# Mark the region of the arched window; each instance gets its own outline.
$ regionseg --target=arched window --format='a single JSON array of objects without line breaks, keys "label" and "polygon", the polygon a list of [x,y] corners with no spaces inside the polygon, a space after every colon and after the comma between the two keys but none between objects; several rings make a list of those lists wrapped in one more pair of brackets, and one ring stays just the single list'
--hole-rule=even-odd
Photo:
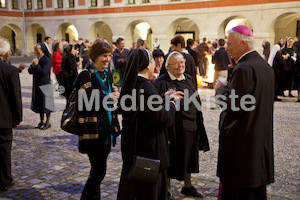
[{"label": "arched window", "polygon": [[32,8],[32,0],[28,0],[26,1],[27,3],[27,7],[26,5],[27,10],[31,10]]},{"label": "arched window", "polygon": [[0,0],[0,8],[6,8],[6,0]]},{"label": "arched window", "polygon": [[97,0],[91,0],[91,7],[97,7]]},{"label": "arched window", "polygon": [[37,8],[39,9],[43,9],[43,1],[41,0],[37,0]]},{"label": "arched window", "polygon": [[59,8],[63,8],[63,0],[57,0],[57,7]]},{"label": "arched window", "polygon": [[18,9],[18,0],[12,0],[11,3],[12,10],[13,9]]},{"label": "arched window", "polygon": [[135,0],[128,0],[128,4],[135,4]]},{"label": "arched window", "polygon": [[110,0],[104,0],[104,6],[109,6],[110,4]]},{"label": "arched window", "polygon": [[69,0],[69,6],[70,8],[74,8],[74,0]]}]

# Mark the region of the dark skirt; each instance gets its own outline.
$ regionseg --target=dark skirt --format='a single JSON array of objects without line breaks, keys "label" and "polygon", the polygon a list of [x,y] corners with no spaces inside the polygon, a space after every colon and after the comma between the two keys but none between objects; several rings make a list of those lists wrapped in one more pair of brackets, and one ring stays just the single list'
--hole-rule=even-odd
[{"label": "dark skirt", "polygon": [[181,134],[176,133],[176,140],[174,144],[170,143],[170,166],[168,169],[168,177],[174,179],[180,180],[184,180],[184,177],[186,173],[199,173],[199,147],[198,142],[195,138],[195,132],[189,131],[183,131],[183,133]]},{"label": "dark skirt", "polygon": [[33,86],[32,99],[31,105],[31,109],[33,112],[42,114],[46,113],[50,113],[55,111],[54,103],[53,90],[51,85],[49,83],[48,85],[44,85],[41,87],[47,87],[47,89],[44,88],[46,95],[43,92],[40,87],[41,86]]},{"label": "dark skirt", "polygon": [[224,184],[222,184],[221,196],[221,200],[267,200],[266,185],[255,188],[232,188],[231,186]]},{"label": "dark skirt", "polygon": [[167,198],[168,185],[167,182],[167,174],[166,169],[163,169],[159,174],[158,179],[156,183],[152,183],[138,182],[131,180],[128,177],[128,170],[124,170],[124,166],[122,170],[121,177],[119,187],[117,200],[166,200]]},{"label": "dark skirt", "polygon": [[298,75],[296,78],[295,76],[294,84],[294,88],[296,88],[298,92],[299,90],[300,92],[300,78]]}]

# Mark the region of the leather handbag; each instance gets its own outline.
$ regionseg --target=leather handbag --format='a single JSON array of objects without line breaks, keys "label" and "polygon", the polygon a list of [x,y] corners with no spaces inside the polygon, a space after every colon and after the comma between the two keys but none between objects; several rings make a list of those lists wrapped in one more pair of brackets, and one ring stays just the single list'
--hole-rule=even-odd
[{"label": "leather handbag", "polygon": [[150,183],[154,183],[157,181],[158,177],[160,164],[160,160],[156,159],[151,159],[143,157],[137,156],[136,156],[131,167],[129,175],[129,178],[136,181],[146,182]]},{"label": "leather handbag", "polygon": [[76,109],[77,104],[76,103],[76,89],[74,89],[71,94],[67,102],[65,110],[63,112],[61,119],[61,129],[62,129],[67,132],[74,134],[77,134],[78,124],[78,115]]},{"label": "leather handbag", "polygon": [[[138,97],[137,102],[137,107],[136,112],[132,120],[133,122],[135,119],[135,127],[134,132],[135,130],[134,136],[135,134],[134,151],[134,159],[130,169],[129,175],[129,179],[142,182],[154,183],[157,181],[159,173],[160,165],[160,160],[156,159],[152,159],[144,157],[138,156],[137,157],[136,153],[137,131],[139,106],[139,101],[140,99]],[[139,97],[140,93],[139,93],[141,88],[139,88],[137,96]],[[156,152],[157,154],[158,156],[158,152]]]}]

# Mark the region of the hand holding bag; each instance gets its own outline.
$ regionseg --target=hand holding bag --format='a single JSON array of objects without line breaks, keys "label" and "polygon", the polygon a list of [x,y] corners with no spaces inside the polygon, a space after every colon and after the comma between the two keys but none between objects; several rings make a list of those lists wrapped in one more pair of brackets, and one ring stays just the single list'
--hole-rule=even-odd
[{"label": "hand holding bag", "polygon": [[[137,181],[152,183],[154,183],[157,181],[159,172],[160,164],[160,160],[156,159],[152,159],[139,156],[136,155],[136,151],[137,133],[138,113],[139,111],[139,98],[137,100],[137,109],[134,117],[133,118],[133,122],[135,119],[135,131],[134,136],[135,134],[134,153],[134,158],[129,174],[129,179]],[[137,97],[139,97],[139,95],[140,88],[139,88]]]}]

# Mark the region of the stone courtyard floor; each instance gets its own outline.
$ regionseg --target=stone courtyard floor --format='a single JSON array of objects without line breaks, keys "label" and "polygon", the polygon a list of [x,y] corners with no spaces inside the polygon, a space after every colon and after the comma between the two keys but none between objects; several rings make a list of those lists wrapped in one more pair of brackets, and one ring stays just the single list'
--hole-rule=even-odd
[{"label": "stone courtyard floor", "polygon": [[[46,199],[53,200],[75,200],[80,199],[81,192],[90,170],[90,166],[87,155],[79,153],[77,147],[77,136],[65,132],[60,129],[60,120],[63,109],[65,105],[65,100],[60,98],[57,92],[55,92],[55,104],[57,111],[51,114],[51,121],[52,127],[45,131],[33,128],[39,123],[39,115],[31,111],[30,107],[31,103],[32,77],[25,69],[20,75],[22,88],[23,108],[23,121],[21,126],[14,130],[14,137],[12,151],[12,171],[16,184],[9,190],[5,192],[0,192],[0,200],[6,200],[10,199],[17,200],[42,200]],[[275,162],[275,183],[268,186],[268,199],[275,200],[300,199],[300,104],[294,102],[295,98],[289,98],[285,97],[282,102],[275,102],[274,109],[274,140]],[[196,174],[192,174],[192,183],[200,192],[204,194],[204,199],[209,200],[216,200],[218,192],[218,179],[216,175],[217,154],[218,146],[218,123],[220,110],[211,110],[210,108],[214,106],[213,96],[214,90],[206,88],[200,88],[199,91],[203,106],[204,121],[210,144],[211,150],[205,153],[199,152],[199,157],[200,173]],[[108,158],[107,165],[107,173],[101,187],[101,192],[102,199],[115,200],[117,192],[122,163],[119,138],[117,146],[113,148]],[[183,182],[172,180],[171,185],[172,192],[175,199],[193,199],[184,197],[180,192]],[[24,59],[12,59],[12,64],[17,64],[21,62],[29,63],[31,58]],[[296,90],[292,92],[296,96]]]}]

